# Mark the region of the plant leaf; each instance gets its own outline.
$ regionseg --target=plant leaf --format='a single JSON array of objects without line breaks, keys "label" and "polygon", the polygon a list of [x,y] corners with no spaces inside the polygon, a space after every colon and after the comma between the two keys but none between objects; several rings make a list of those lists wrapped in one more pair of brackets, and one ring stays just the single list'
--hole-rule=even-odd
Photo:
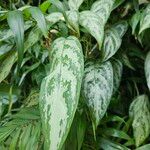
[{"label": "plant leaf", "polygon": [[139,11],[135,13],[132,17],[130,21],[130,24],[132,28],[132,34],[135,34],[136,28],[140,21],[141,17],[141,12]]},{"label": "plant leaf", "polygon": [[84,27],[97,41],[99,45],[99,48],[100,50],[102,45],[104,33],[104,26],[101,21],[101,20],[96,13],[95,13],[91,11],[84,11],[80,13],[79,17],[79,21],[80,25]]},{"label": "plant leaf", "polygon": [[150,53],[149,51],[146,57],[145,64],[145,76],[146,74],[147,84],[150,91]]},{"label": "plant leaf", "polygon": [[85,0],[69,0],[68,3],[70,10],[78,10],[80,6],[83,2]]},{"label": "plant leaf", "polygon": [[130,118],[133,119],[132,125],[133,129],[134,136],[135,142],[135,143],[137,147],[141,145],[149,135],[150,133],[150,104],[148,98],[148,96],[146,95],[141,95],[139,96],[133,100],[133,101],[130,106],[129,113]]},{"label": "plant leaf", "polygon": [[10,72],[11,69],[13,65],[16,60],[17,56],[17,53],[14,51],[12,51],[12,53],[11,51],[1,63],[0,66],[0,83],[7,77]]},{"label": "plant leaf", "polygon": [[80,35],[79,28],[79,13],[76,11],[67,11],[66,14],[67,20],[69,24],[72,28],[74,30],[79,34],[77,35]]},{"label": "plant leaf", "polygon": [[104,149],[105,150],[130,150],[128,148],[123,145],[122,145],[118,143],[116,143],[107,139],[103,138],[100,138],[100,140],[99,144],[100,148]]},{"label": "plant leaf", "polygon": [[113,90],[113,71],[112,66],[110,62],[106,62],[102,64],[99,62],[95,62],[89,61],[91,62],[86,63],[85,68],[85,73],[83,81],[83,87],[82,89],[83,95],[88,106],[89,107],[92,119],[95,128],[95,130],[98,125],[100,121],[104,115],[110,102]]},{"label": "plant leaf", "polygon": [[54,41],[51,48],[51,66],[49,75],[45,78],[43,79],[40,92],[40,101],[39,101],[44,134],[45,138],[45,148],[48,149],[61,149],[68,134],[71,124],[72,123],[77,106],[80,93],[81,84],[83,73],[84,66],[82,50],[81,44],[79,43],[78,39],[72,36],[71,36],[67,38],[59,38]]},{"label": "plant leaf", "polygon": [[50,13],[50,14],[46,16],[46,20],[52,24],[54,24],[62,20],[64,20],[63,14],[60,12],[52,12],[54,13]]},{"label": "plant leaf", "polygon": [[105,61],[112,57],[118,50],[120,48],[122,41],[121,37],[123,36],[126,30],[126,24],[124,24],[121,22],[120,24],[118,23],[115,25],[111,27],[112,28],[106,30],[104,36],[104,40],[103,45],[101,51],[101,57],[102,61]]},{"label": "plant leaf", "polygon": [[95,13],[99,16],[101,21],[103,25],[105,25],[108,19],[112,9],[114,2],[114,0],[98,0],[94,3],[93,4],[91,8],[91,11]]},{"label": "plant leaf", "polygon": [[104,128],[102,132],[104,134],[108,136],[116,137],[119,138],[127,140],[130,140],[131,139],[128,134],[123,131],[115,129],[116,128],[105,128],[107,129]]},{"label": "plant leaf", "polygon": [[113,69],[113,77],[114,75],[113,81],[113,85],[114,83],[113,88],[113,94],[115,94],[115,93],[119,87],[121,80],[123,70],[123,66],[122,62],[117,59],[112,59],[111,61]]},{"label": "plant leaf", "polygon": [[139,34],[140,34],[145,30],[148,28],[150,28],[150,4],[148,4],[146,8],[143,12],[141,18],[140,25],[140,29]]},{"label": "plant leaf", "polygon": [[149,150],[150,148],[150,144],[145,144],[147,145],[144,145],[136,149],[137,150]]},{"label": "plant leaf", "polygon": [[12,11],[8,12],[7,20],[11,30],[13,31],[11,32],[13,32],[16,44],[18,53],[18,69],[20,68],[22,60],[23,60],[24,46],[24,22],[22,12],[18,10],[14,10],[16,11]]},{"label": "plant leaf", "polygon": [[28,9],[32,16],[36,21],[38,26],[41,30],[44,36],[47,37],[48,33],[47,26],[46,25],[46,21],[44,16],[41,10],[37,7],[32,7],[28,8]]}]

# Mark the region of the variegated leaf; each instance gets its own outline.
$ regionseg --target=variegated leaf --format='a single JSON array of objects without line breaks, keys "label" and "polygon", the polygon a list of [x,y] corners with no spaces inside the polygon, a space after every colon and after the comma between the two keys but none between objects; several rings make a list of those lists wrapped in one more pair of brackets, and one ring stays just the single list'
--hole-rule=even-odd
[{"label": "variegated leaf", "polygon": [[99,18],[97,14],[91,11],[84,11],[80,13],[79,17],[79,21],[80,25],[84,27],[97,41],[99,45],[99,48],[100,50],[102,45],[104,33],[104,25],[102,24],[102,20]]},{"label": "variegated leaf", "polygon": [[140,29],[139,34],[141,33],[148,28],[150,28],[150,4],[148,4],[141,17],[140,25]]},{"label": "variegated leaf", "polygon": [[145,63],[145,73],[147,81],[147,84],[150,91],[150,51],[149,51],[146,58]]},{"label": "variegated leaf", "polygon": [[109,29],[106,30],[104,36],[104,40],[101,52],[101,59],[104,61],[108,60],[110,58],[117,52],[121,45],[122,40],[121,38],[125,33],[127,29],[127,24],[125,22],[122,22],[118,23],[114,25]]},{"label": "variegated leaf", "polygon": [[95,130],[98,125],[100,121],[100,120],[104,115],[110,102],[113,90],[113,69],[111,64],[109,61],[102,64],[100,62],[96,62],[90,61],[91,62],[87,62],[85,66],[85,74],[83,80],[83,85],[82,92],[86,102],[90,110],[91,115]]},{"label": "variegated leaf", "polygon": [[127,21],[120,21],[120,22],[115,24],[113,28],[118,32],[121,38],[123,37],[126,32],[128,28],[128,24]]},{"label": "variegated leaf", "polygon": [[78,10],[81,4],[82,4],[84,0],[69,0],[68,2],[70,10]]},{"label": "variegated leaf", "polygon": [[135,143],[137,147],[143,143],[149,135],[150,133],[150,105],[149,100],[147,95],[141,95],[134,99],[135,100],[131,103],[129,113],[131,119],[133,119],[132,125],[133,129],[134,136],[135,142]]},{"label": "variegated leaf", "polygon": [[65,38],[59,38],[53,42],[51,49],[51,56],[50,54],[51,61],[50,74],[46,77],[43,79],[40,92],[40,102],[39,100],[40,105],[41,115],[43,127],[43,130],[45,138],[45,149],[50,150],[60,150],[62,147],[66,138],[72,122],[78,103],[83,73],[84,65],[83,59],[82,48],[80,43],[77,38],[76,38],[72,36],[71,37]]},{"label": "variegated leaf", "polygon": [[67,20],[72,29],[75,30],[78,34],[79,36],[79,15],[78,11],[68,11],[66,12]]},{"label": "variegated leaf", "polygon": [[47,21],[51,23],[52,24],[54,24],[58,22],[59,21],[64,20],[63,14],[60,12],[55,12],[51,13],[45,17]]},{"label": "variegated leaf", "polygon": [[117,59],[112,59],[111,61],[113,69],[113,85],[114,83],[113,88],[113,94],[115,94],[115,93],[119,87],[121,80],[123,69],[123,65],[121,61]]},{"label": "variegated leaf", "polygon": [[91,11],[95,12],[100,18],[100,20],[101,20],[103,25],[105,25],[108,19],[110,14],[113,7],[114,1],[116,0],[98,0],[92,5],[91,10]]}]

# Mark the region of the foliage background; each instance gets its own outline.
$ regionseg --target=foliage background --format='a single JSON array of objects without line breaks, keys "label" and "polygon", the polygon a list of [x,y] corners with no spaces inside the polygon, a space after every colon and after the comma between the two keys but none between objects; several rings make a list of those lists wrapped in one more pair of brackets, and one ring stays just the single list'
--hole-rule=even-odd
[{"label": "foliage background", "polygon": [[[39,7],[42,11],[42,15],[46,16],[51,13],[60,10],[52,5],[48,1],[24,0],[8,0],[10,1],[1,0],[0,5],[0,83],[0,149],[11,149],[9,150],[20,149],[22,150],[27,149],[43,149],[43,145],[44,139],[41,128],[41,123],[38,105],[39,91],[42,80],[49,72],[50,60],[49,56],[50,46],[53,40],[61,36],[65,37],[69,35],[74,35],[75,33],[68,27],[67,23],[61,20],[56,23],[51,22],[51,20],[47,20],[48,36],[43,35],[45,26],[40,20],[41,18],[31,16],[28,12],[24,11],[25,28],[24,45],[24,52],[18,74],[18,69],[19,63],[16,59],[16,54],[17,46],[7,21],[7,11],[18,9],[28,5]],[[102,149],[111,150],[119,149],[124,150],[129,149],[146,150],[150,149],[150,136],[146,137],[144,141],[138,145],[135,142],[134,130],[132,124],[132,119],[129,115],[129,108],[133,100],[138,96],[144,94],[149,95],[149,91],[146,80],[144,67],[145,59],[150,47],[150,24],[144,32],[139,35],[141,17],[137,17],[139,12],[142,14],[145,9],[148,5],[150,1],[142,0],[139,1],[135,0],[116,0],[116,9],[113,10],[106,26],[106,28],[120,20],[126,20],[128,23],[128,30],[123,38],[121,47],[114,56],[119,59],[120,59],[123,64],[123,72],[119,89],[112,98],[112,99],[106,114],[100,123],[96,132],[96,141],[94,138],[92,126],[87,106],[86,106],[81,97],[78,110],[74,119],[71,129],[63,149],[71,149],[69,148],[87,150]],[[83,47],[85,59],[98,57],[98,53],[97,50],[91,51],[96,42],[90,35],[90,34],[82,32],[80,40]],[[80,11],[89,9],[95,0],[85,0],[80,9]],[[39,27],[40,27],[39,22],[41,23],[42,33]],[[150,126],[150,121],[145,123]],[[134,20],[133,15],[137,15]],[[150,16],[147,22],[150,22]],[[143,108],[140,109],[144,112]]]}]

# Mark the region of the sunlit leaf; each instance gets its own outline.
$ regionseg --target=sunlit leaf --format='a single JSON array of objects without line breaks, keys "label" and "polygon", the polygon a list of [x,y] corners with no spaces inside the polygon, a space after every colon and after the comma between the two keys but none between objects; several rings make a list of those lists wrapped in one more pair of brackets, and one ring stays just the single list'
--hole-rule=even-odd
[{"label": "sunlit leaf", "polygon": [[141,145],[146,139],[149,136],[150,132],[150,105],[149,100],[147,95],[141,95],[139,96],[133,100],[133,101],[130,106],[129,114],[131,119],[133,119],[132,128],[133,126],[133,131],[134,135],[135,143],[137,147]]},{"label": "sunlit leaf", "polygon": [[79,17],[79,21],[80,25],[84,27],[97,41],[99,45],[99,48],[100,50],[102,45],[104,33],[104,25],[103,25],[101,20],[97,14],[91,11],[84,11],[80,13]]},{"label": "sunlit leaf", "polygon": [[69,0],[68,2],[70,10],[78,10],[81,4],[82,4],[84,0]]},{"label": "sunlit leaf", "polygon": [[63,38],[59,38],[54,41],[51,47],[51,55],[50,53],[51,63],[50,71],[49,75],[44,78],[42,82],[40,93],[40,101],[39,99],[41,115],[43,127],[43,133],[45,137],[45,149],[61,149],[68,134],[71,124],[73,120],[74,116],[78,103],[79,98],[82,79],[84,66],[83,59],[82,48],[80,43],[76,37],[70,36],[71,37]]}]

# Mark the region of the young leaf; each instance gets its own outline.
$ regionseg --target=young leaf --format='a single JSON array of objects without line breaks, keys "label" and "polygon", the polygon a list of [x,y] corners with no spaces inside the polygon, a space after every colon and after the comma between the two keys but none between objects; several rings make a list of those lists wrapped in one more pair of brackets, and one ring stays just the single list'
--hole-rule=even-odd
[{"label": "young leaf", "polygon": [[16,44],[18,53],[18,70],[21,66],[21,63],[23,59],[24,47],[24,22],[22,12],[18,10],[14,10],[16,11],[12,11],[8,12],[7,20],[11,30],[13,31],[11,32],[13,32]]},{"label": "young leaf", "polygon": [[145,73],[147,81],[147,84],[150,91],[150,52],[148,52],[145,62]]},{"label": "young leaf", "polygon": [[38,26],[41,30],[44,36],[47,37],[48,32],[46,24],[46,21],[44,16],[40,9],[37,7],[32,7],[28,8],[28,9],[32,16],[36,21]]},{"label": "young leaf", "polygon": [[113,77],[114,75],[113,81],[113,85],[114,83],[113,88],[113,94],[115,94],[115,93],[119,87],[121,80],[123,70],[123,66],[122,62],[117,59],[112,59],[111,61],[113,69]]},{"label": "young leaf", "polygon": [[112,9],[114,2],[114,0],[98,0],[92,5],[91,10],[91,11],[95,13],[99,16],[101,21],[103,25],[105,25],[108,19]]},{"label": "young leaf", "polygon": [[148,4],[141,17],[140,25],[140,29],[139,34],[141,33],[148,28],[150,28],[150,4]]},{"label": "young leaf", "polygon": [[147,95],[141,95],[139,96],[133,100],[133,101],[130,106],[129,113],[131,119],[133,119],[132,125],[133,129],[134,136],[135,142],[135,143],[137,147],[141,145],[149,135],[150,133],[150,105],[149,100]]},{"label": "young leaf", "polygon": [[82,4],[84,0],[69,0],[68,2],[70,10],[78,10],[81,4]]},{"label": "young leaf", "polygon": [[79,28],[79,15],[77,11],[68,11],[66,12],[67,20],[69,24],[73,29],[74,30],[79,34],[77,35],[80,35]]},{"label": "young leaf", "polygon": [[113,71],[112,66],[110,62],[106,62],[102,64],[99,62],[95,62],[89,61],[91,62],[86,63],[85,68],[85,74],[83,80],[83,88],[82,92],[86,102],[90,110],[91,115],[95,130],[98,125],[100,121],[104,115],[106,111],[110,101],[112,95],[113,89]]},{"label": "young leaf", "polygon": [[99,48],[100,50],[102,45],[104,33],[104,25],[103,25],[101,20],[96,13],[95,13],[91,11],[84,11],[80,13],[79,17],[79,21],[80,25],[84,27],[97,41],[99,45]]},{"label": "young leaf", "polygon": [[77,38],[71,36],[67,38],[59,38],[54,41],[51,48],[51,52],[50,56],[51,60],[50,74],[46,77],[43,79],[40,92],[40,101],[39,101],[44,134],[45,138],[45,149],[56,149],[60,150],[61,149],[68,134],[71,124],[73,120],[76,109],[77,108],[81,85],[83,73],[84,65],[83,59],[82,48],[80,43]]}]

